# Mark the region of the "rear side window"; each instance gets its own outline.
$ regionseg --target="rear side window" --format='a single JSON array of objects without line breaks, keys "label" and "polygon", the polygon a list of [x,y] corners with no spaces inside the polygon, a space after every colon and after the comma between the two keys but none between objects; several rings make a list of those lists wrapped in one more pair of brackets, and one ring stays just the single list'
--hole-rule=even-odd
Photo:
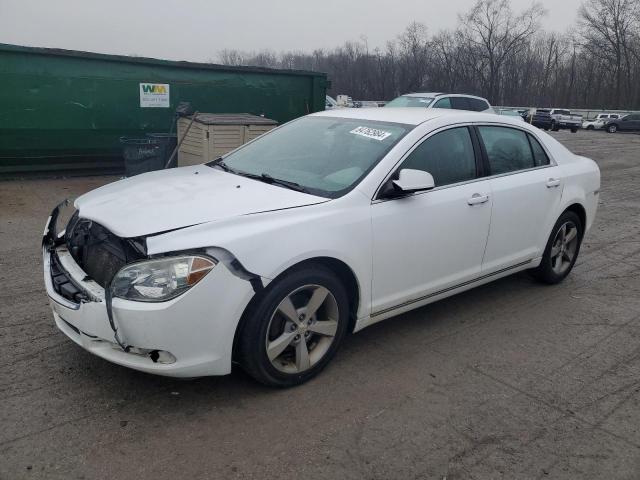
[{"label": "rear side window", "polygon": [[452,97],[451,99],[452,103],[452,107],[453,109],[464,110],[472,110],[471,106],[467,97]]},{"label": "rear side window", "polygon": [[490,171],[491,175],[495,175],[533,168],[535,165],[531,147],[526,133],[520,130],[504,127],[483,126],[478,128],[479,133],[485,147],[490,167]]},{"label": "rear side window", "polygon": [[534,163],[536,167],[540,166],[549,165],[550,163],[549,159],[544,150],[540,144],[532,135],[528,135],[530,143],[534,158]]},{"label": "rear side window", "polygon": [[485,101],[480,99],[472,98],[468,98],[468,99],[470,106],[470,110],[479,112],[484,111],[490,108],[488,103]]},{"label": "rear side window", "polygon": [[474,150],[468,127],[459,127],[440,132],[428,138],[409,155],[400,168],[415,169],[425,171],[432,175],[436,186],[441,186],[473,179],[476,177],[476,167]]},{"label": "rear side window", "polygon": [[449,97],[444,98],[439,100],[435,103],[433,108],[445,108],[449,109],[452,108],[451,101]]}]

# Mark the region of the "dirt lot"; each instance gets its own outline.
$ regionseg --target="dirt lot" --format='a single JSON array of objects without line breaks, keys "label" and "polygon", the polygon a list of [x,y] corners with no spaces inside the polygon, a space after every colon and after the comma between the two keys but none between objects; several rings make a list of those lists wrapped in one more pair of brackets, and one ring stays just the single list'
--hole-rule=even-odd
[{"label": "dirt lot", "polygon": [[81,350],[54,328],[43,287],[39,243],[44,221],[51,208],[66,196],[75,196],[113,179],[105,177],[0,182],[0,455],[0,479],[30,478],[74,479],[79,478],[303,478],[359,479],[640,478],[640,137],[635,135],[561,132],[555,135],[574,151],[596,159],[603,171],[600,212],[571,277],[555,288],[536,284],[523,273],[381,323],[349,338],[328,370],[307,385],[292,390],[273,390],[260,386],[239,371],[227,377],[180,381],[146,375],[112,365]]}]

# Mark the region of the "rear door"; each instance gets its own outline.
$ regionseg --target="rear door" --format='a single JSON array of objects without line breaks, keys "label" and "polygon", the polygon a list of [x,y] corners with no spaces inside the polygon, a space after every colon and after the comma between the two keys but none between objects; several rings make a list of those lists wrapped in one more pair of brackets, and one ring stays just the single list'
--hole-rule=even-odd
[{"label": "rear door", "polygon": [[546,243],[546,237],[556,219],[563,187],[563,177],[560,168],[554,164],[541,144],[532,134],[514,127],[479,125],[477,130],[483,149],[489,175],[493,200],[490,231],[482,267],[483,273],[490,273],[525,263],[541,255]]}]

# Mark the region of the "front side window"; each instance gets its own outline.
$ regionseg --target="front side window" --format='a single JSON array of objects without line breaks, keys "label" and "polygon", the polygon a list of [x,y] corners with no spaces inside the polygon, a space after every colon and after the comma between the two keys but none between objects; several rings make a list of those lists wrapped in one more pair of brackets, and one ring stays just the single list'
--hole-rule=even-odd
[{"label": "front side window", "polygon": [[316,117],[310,116],[293,121],[249,143],[224,157],[222,166],[215,160],[207,164],[214,168],[218,166],[238,175],[252,176],[268,182],[275,179],[294,183],[309,193],[330,198],[336,198],[346,193],[362,179],[413,126],[395,123],[357,119],[330,117]]},{"label": "front side window", "polygon": [[490,171],[491,175],[496,175],[521,170],[532,168],[535,166],[532,150],[525,132],[517,129],[505,127],[485,126],[480,126],[478,130],[485,147],[490,167]]},{"label": "front side window", "polygon": [[400,168],[415,169],[428,172],[433,176],[436,186],[443,186],[476,178],[476,167],[474,151],[468,127],[459,127],[440,132],[428,138],[413,151],[406,159]]}]

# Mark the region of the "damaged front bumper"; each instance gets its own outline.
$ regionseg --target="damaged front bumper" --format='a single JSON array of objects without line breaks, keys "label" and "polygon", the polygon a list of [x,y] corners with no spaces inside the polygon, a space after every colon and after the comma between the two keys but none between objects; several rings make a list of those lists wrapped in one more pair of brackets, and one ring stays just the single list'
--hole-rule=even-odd
[{"label": "damaged front bumper", "polygon": [[45,229],[42,248],[45,284],[56,326],[74,342],[90,352],[111,362],[145,372],[176,377],[192,377],[228,374],[231,370],[232,346],[236,328],[244,310],[254,294],[252,283],[233,274],[222,261],[201,281],[181,296],[165,302],[139,302],[115,298],[112,302],[112,314],[117,323],[120,336],[129,347],[125,352],[115,340],[108,316],[104,288],[88,277],[69,252],[63,240],[64,232],[58,236],[55,226],[61,205],[53,211]]}]

